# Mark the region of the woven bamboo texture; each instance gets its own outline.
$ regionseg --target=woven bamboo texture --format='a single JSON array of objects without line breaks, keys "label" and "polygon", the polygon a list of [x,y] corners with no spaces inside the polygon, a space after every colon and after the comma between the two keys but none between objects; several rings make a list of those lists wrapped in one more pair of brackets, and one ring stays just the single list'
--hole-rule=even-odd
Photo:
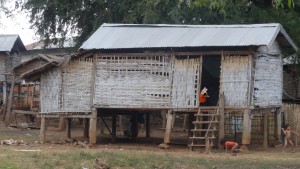
[{"label": "woven bamboo texture", "polygon": [[56,111],[60,110],[62,105],[61,100],[61,85],[62,81],[61,72],[60,68],[52,68],[51,70],[46,72],[42,74],[41,78],[40,87],[41,109],[41,112],[47,112]]},{"label": "woven bamboo texture", "polygon": [[[6,73],[11,72],[13,67],[14,67],[20,64],[21,62],[21,56],[15,53],[11,55],[7,55],[6,58]],[[10,82],[12,81],[12,76],[7,76],[7,81]]]},{"label": "woven bamboo texture", "polygon": [[261,106],[259,107],[268,106],[280,106],[282,103],[282,87],[283,89],[282,82],[282,62],[281,58],[277,55],[278,56],[269,56],[265,54],[263,55],[258,55],[256,58],[254,81],[253,103],[256,106]]},{"label": "woven bamboo texture", "polygon": [[6,59],[6,55],[4,53],[0,53],[0,81],[5,81],[6,79],[5,80],[5,75],[2,75],[6,73],[6,65],[5,67]]},{"label": "woven bamboo texture", "polygon": [[92,69],[93,71],[93,63],[92,59],[86,60],[80,60],[76,59],[78,60],[72,60],[68,65],[63,68],[63,81],[62,104],[63,102],[62,110],[67,111],[90,111],[91,105],[91,88],[93,84],[92,77],[93,79]]},{"label": "woven bamboo texture", "polygon": [[199,104],[199,81],[200,74],[199,76],[200,66],[200,58],[195,58],[197,59],[175,59],[174,65],[173,68],[173,74],[172,101],[172,107],[193,108],[198,106]]},{"label": "woven bamboo texture", "polygon": [[135,107],[169,107],[170,105],[171,82],[172,70],[170,56],[148,56],[142,57],[134,56],[130,57],[114,56],[108,56],[98,55],[96,59],[96,66],[95,85],[94,90],[95,94],[93,102],[97,105],[104,106],[112,106]]},{"label": "woven bamboo texture", "polygon": [[224,55],[223,57],[222,55],[221,70],[221,83],[220,81],[221,87],[221,92],[224,92],[225,100],[225,105],[228,106],[234,106],[236,107],[247,106],[248,102],[248,94],[250,79],[250,57],[248,56],[230,55]]}]

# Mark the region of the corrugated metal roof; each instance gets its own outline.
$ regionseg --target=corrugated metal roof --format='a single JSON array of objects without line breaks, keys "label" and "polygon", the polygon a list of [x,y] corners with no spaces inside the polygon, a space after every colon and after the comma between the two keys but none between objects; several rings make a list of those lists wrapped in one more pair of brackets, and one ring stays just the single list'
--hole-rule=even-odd
[{"label": "corrugated metal roof", "polygon": [[3,52],[10,52],[13,48],[15,44],[16,43],[20,43],[17,45],[20,45],[20,50],[25,51],[26,51],[26,49],[23,43],[19,37],[19,35],[15,34],[7,35],[9,34],[2,34],[4,35],[0,35],[0,51]]},{"label": "corrugated metal roof", "polygon": [[279,33],[283,35],[288,42],[288,44],[296,50],[298,48],[289,37],[280,24],[263,24],[241,25],[177,25],[155,24],[104,24],[79,48],[84,50],[97,49],[119,49],[142,48],[153,48],[176,47],[222,47],[245,46],[260,46],[264,45],[267,46],[273,43]]}]

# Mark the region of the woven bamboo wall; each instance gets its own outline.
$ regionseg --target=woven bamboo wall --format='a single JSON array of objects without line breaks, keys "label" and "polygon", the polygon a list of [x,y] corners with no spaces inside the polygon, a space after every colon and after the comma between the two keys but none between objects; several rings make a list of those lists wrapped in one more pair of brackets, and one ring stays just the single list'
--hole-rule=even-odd
[{"label": "woven bamboo wall", "polygon": [[[21,56],[15,53],[14,54],[7,56],[6,63],[6,72],[11,72],[13,67],[14,67],[20,64],[21,62]],[[12,78],[12,76],[7,76],[7,81],[10,82],[11,82]]]},{"label": "woven bamboo wall", "polygon": [[129,56],[125,57],[119,56],[108,56],[98,55],[96,58],[96,66],[95,85],[94,90],[95,94],[93,102],[97,105],[102,106],[142,107],[170,107],[171,80],[172,70],[170,56],[165,55],[155,56],[145,56],[141,57],[137,56]]},{"label": "woven bamboo wall", "polygon": [[[299,98],[300,96],[300,82],[297,76],[297,74],[294,78],[291,71],[284,70],[286,71],[283,71],[283,91],[284,89],[283,95],[283,99],[288,99]],[[289,66],[291,65],[286,65]]]},{"label": "woven bamboo wall", "polygon": [[93,69],[93,63],[92,59],[88,60],[80,60],[76,59],[78,60],[73,60],[64,68],[63,69],[63,87],[62,98],[63,108],[61,108],[65,111],[90,111],[91,107],[91,88],[93,83],[92,79],[93,75],[92,73]]},{"label": "woven bamboo wall", "polygon": [[5,67],[6,59],[6,54],[4,53],[0,53],[0,81],[6,81],[5,77],[6,76],[2,74],[6,73],[6,65]]},{"label": "woven bamboo wall", "polygon": [[259,54],[256,58],[255,68],[254,81],[253,103],[256,106],[264,107],[265,106],[280,106],[282,103],[282,60],[279,55],[276,56],[264,54]]},{"label": "woven bamboo wall", "polygon": [[40,84],[40,90],[41,108],[41,112],[46,112],[57,111],[61,110],[61,105],[62,107],[61,100],[61,85],[62,81],[61,74],[61,70],[58,68],[53,68],[49,71],[46,71],[48,72],[42,74]]},{"label": "woven bamboo wall", "polygon": [[230,55],[224,55],[226,56],[222,56],[221,69],[221,77],[220,88],[221,92],[224,92],[225,100],[225,105],[228,106],[232,106],[236,107],[243,106],[247,106],[248,104],[248,94],[250,78],[250,57],[248,56]]},{"label": "woven bamboo wall", "polygon": [[200,77],[199,73],[200,69],[200,58],[195,58],[197,59],[175,59],[174,65],[173,68],[173,77],[172,98],[172,105],[173,107],[184,108],[190,108],[197,107],[199,104],[199,85]]}]

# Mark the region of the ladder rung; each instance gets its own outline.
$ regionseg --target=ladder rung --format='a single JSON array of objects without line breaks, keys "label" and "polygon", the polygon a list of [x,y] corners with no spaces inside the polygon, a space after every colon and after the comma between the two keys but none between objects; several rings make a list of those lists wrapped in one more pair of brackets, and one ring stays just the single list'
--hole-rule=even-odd
[{"label": "ladder rung", "polygon": [[219,114],[194,114],[194,116],[217,116]]},{"label": "ladder rung", "polygon": [[190,131],[195,132],[200,131],[198,132],[205,131],[217,131],[217,129],[193,129]]},{"label": "ladder rung", "polygon": [[216,123],[220,123],[217,121],[193,121],[193,124],[203,124]]},{"label": "ladder rung", "polygon": [[[206,139],[206,137],[188,137],[191,139]],[[210,139],[215,139],[217,137],[207,137]]]},{"label": "ladder rung", "polygon": [[[187,146],[192,147],[207,147],[205,146],[207,145],[203,144],[192,145],[191,144]],[[209,145],[212,146],[216,146],[214,145]]]}]

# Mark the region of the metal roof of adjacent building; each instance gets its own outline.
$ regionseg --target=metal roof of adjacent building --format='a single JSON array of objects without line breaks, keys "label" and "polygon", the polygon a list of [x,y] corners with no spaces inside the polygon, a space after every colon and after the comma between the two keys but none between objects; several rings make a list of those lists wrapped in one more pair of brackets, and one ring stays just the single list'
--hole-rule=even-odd
[{"label": "metal roof of adjacent building", "polygon": [[275,23],[269,24],[234,25],[179,25],[157,24],[105,24],[101,25],[98,29],[88,40],[84,42],[80,49],[86,50],[97,49],[122,49],[145,48],[165,48],[169,47],[173,48],[178,47],[233,47],[240,46],[238,47],[251,46],[268,46],[272,44],[276,38],[280,37],[279,41],[280,45],[284,46],[291,47],[297,50],[297,47],[280,24]]},{"label": "metal roof of adjacent building", "polygon": [[[24,45],[19,36],[20,35],[14,34],[9,34],[11,35],[5,34],[1,34],[0,37],[0,52],[8,52],[13,51],[11,50],[15,47],[17,47],[22,51],[26,51],[26,49]],[[18,46],[15,46],[16,45]]]}]

